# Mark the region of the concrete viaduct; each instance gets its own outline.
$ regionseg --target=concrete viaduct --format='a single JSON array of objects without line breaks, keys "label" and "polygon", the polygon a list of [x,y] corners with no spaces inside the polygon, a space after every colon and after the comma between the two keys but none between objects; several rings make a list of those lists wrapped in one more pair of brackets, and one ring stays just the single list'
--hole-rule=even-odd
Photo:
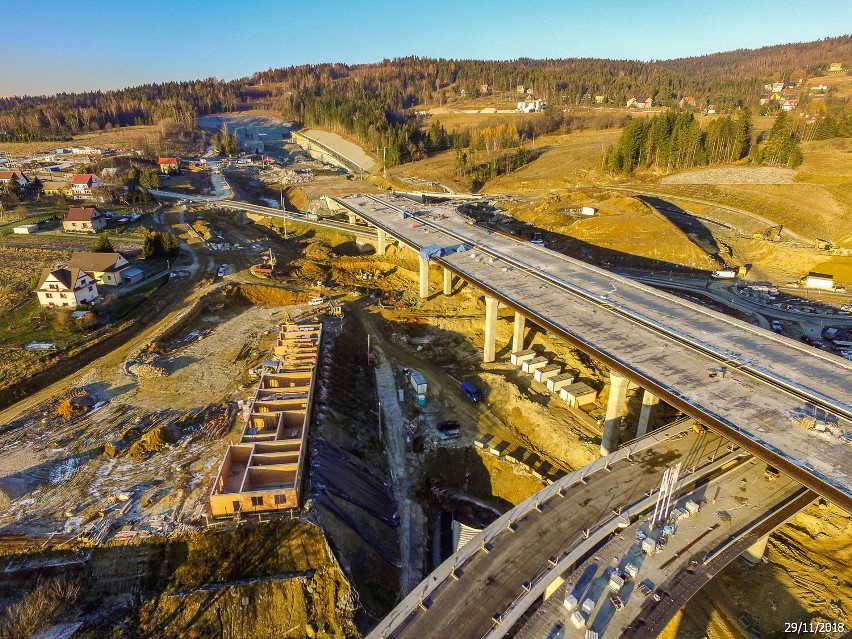
[{"label": "concrete viaduct", "polygon": [[388,242],[393,240],[419,253],[419,297],[429,297],[429,268],[434,263],[443,269],[443,294],[451,295],[455,276],[484,291],[485,307],[484,361],[495,361],[497,309],[502,304],[515,310],[512,351],[522,350],[526,322],[533,321],[609,367],[611,383],[600,452],[605,455],[617,450],[627,388],[632,383],[644,388],[639,434],[646,432],[660,398],[852,513],[852,457],[849,453],[852,412],[849,381],[852,376],[852,363],[567,256],[481,228],[453,206],[421,205],[393,196],[355,195],[332,200],[349,213],[351,222],[362,220],[377,230],[377,252],[382,255]]}]

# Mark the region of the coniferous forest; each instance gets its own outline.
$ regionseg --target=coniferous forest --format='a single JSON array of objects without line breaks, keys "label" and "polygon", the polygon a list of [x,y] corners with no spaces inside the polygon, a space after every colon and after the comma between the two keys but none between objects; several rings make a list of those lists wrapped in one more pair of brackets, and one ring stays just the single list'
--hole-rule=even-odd
[{"label": "coniferous forest", "polygon": [[[194,129],[197,117],[211,113],[261,107],[276,110],[289,119],[350,134],[364,145],[384,154],[388,167],[421,158],[434,151],[456,148],[459,171],[494,174],[530,160],[526,152],[508,154],[505,149],[524,146],[518,142],[545,133],[571,131],[575,121],[570,110],[600,97],[604,106],[624,106],[629,98],[642,96],[665,110],[651,119],[629,119],[619,142],[604,154],[604,165],[610,172],[628,174],[640,167],[668,171],[706,164],[741,160],[794,167],[801,159],[800,140],[852,135],[852,105],[848,99],[827,94],[806,121],[782,115],[764,140],[753,139],[750,114],[781,112],[778,103],[760,104],[768,81],[797,81],[824,74],[830,62],[840,61],[852,67],[852,35],[809,42],[665,61],[566,59],[495,61],[457,60],[408,57],[361,65],[323,64],[271,69],[235,81],[205,80],[144,85],[115,91],[0,98],[0,140],[66,139],[70,135],[116,127],[170,121]],[[483,91],[510,101],[519,96],[518,87],[548,101],[546,112],[503,139],[497,151],[469,132],[422,131],[413,107],[437,105],[460,95],[475,97]],[[711,105],[723,116],[702,129],[690,111],[681,110],[685,98],[698,109]],[[803,88],[801,104],[807,105],[809,96]],[[624,115],[609,126],[624,124]]]}]

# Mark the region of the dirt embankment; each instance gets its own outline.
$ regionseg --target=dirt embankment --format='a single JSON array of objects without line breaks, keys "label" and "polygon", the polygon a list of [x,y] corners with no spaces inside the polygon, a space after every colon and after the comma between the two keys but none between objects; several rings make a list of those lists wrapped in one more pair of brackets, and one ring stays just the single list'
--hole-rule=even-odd
[{"label": "dirt embankment", "polygon": [[[11,618],[10,612],[46,577],[75,581],[79,588],[74,601],[69,602],[62,621],[82,620],[82,637],[111,637],[115,639],[176,637],[202,639],[217,636],[248,639],[294,636],[328,639],[359,636],[352,619],[356,599],[317,526],[303,522],[279,521],[218,532],[209,532],[147,543],[101,547],[79,557],[66,552],[10,557],[4,563],[4,578],[0,593],[0,636]],[[50,615],[42,612],[41,619],[50,620]]]}]

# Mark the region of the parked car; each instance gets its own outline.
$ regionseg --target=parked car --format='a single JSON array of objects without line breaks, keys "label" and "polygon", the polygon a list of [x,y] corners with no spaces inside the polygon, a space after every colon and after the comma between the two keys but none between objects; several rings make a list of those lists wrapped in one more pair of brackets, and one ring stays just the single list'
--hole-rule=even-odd
[{"label": "parked car", "polygon": [[460,423],[455,420],[444,420],[437,423],[436,426],[441,440],[445,440],[457,437],[460,435]]},{"label": "parked car", "polygon": [[218,277],[223,277],[226,273],[229,266],[228,264],[222,264],[219,268],[217,272]]},{"label": "parked car", "polygon": [[783,333],[783,327],[780,321],[778,320],[772,320],[771,323],[771,330],[776,333],[780,334]]}]

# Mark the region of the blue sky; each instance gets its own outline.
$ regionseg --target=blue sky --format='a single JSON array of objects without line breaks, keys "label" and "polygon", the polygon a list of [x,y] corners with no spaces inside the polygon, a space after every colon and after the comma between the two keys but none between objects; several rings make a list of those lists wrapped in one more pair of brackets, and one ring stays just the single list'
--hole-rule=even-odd
[{"label": "blue sky", "polygon": [[214,77],[232,79],[272,67],[327,61],[359,63],[406,55],[453,58],[586,57],[662,59],[800,41],[852,33],[851,0],[823,0],[813,3],[796,0],[657,0],[653,2],[614,0],[419,0],[347,0],[228,0],[187,1],[183,0],[88,0],[82,3],[66,0],[0,1],[0,96],[118,88],[148,82]]}]

